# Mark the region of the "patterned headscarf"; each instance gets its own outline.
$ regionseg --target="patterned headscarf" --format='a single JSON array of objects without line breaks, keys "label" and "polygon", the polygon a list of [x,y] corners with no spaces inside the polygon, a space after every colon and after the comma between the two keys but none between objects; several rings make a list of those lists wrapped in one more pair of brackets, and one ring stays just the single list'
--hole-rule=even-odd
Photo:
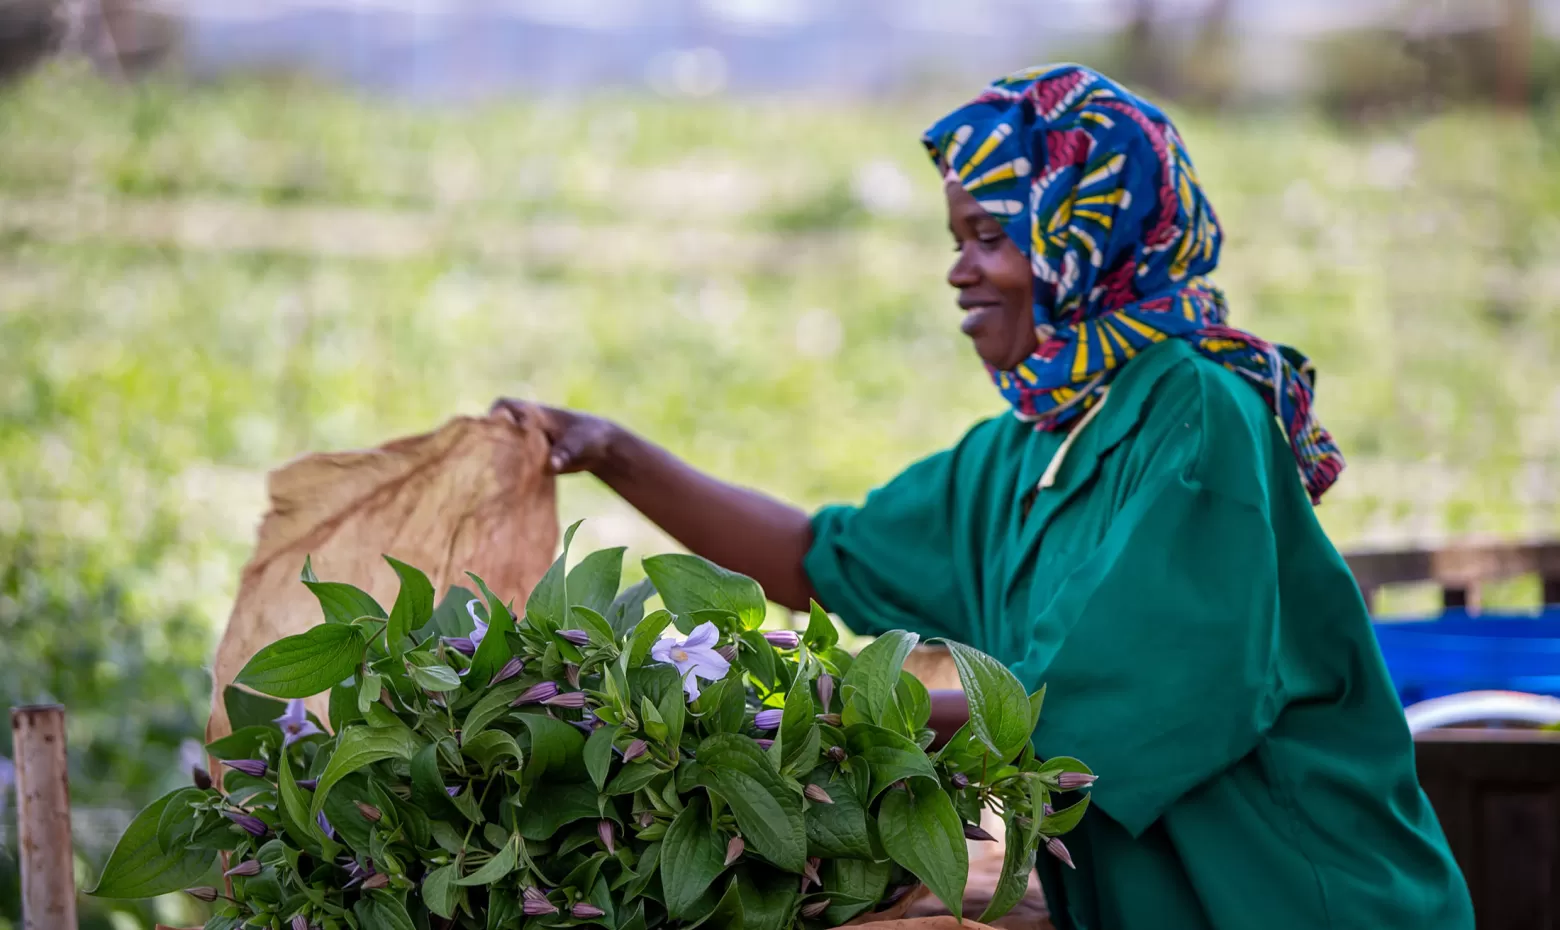
[{"label": "patterned headscarf", "polygon": [[1334,441],[1311,414],[1313,369],[1303,354],[1227,326],[1224,296],[1205,276],[1216,267],[1222,238],[1219,225],[1176,129],[1160,110],[1100,74],[1078,65],[1028,70],[997,80],[981,95],[932,126],[923,140],[940,169],[956,177],[1029,257],[1034,278],[1034,316],[1039,350],[1012,370],[992,370],[993,379],[1018,416],[1048,430],[1062,427],[1094,405],[1124,364],[1144,348],[1167,338],[1180,338],[1260,389],[1286,432],[1313,502],[1335,481],[1344,464]]}]

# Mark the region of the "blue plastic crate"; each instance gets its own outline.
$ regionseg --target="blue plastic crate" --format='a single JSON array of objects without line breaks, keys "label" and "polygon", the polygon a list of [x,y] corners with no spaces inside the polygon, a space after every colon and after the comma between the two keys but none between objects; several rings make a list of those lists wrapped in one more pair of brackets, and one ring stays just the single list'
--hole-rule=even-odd
[{"label": "blue plastic crate", "polygon": [[1380,621],[1373,625],[1392,679],[1405,706],[1429,698],[1471,690],[1509,690],[1560,696],[1560,609],[1550,608],[1543,612],[1523,615],[1499,614],[1468,615],[1465,611],[1449,611],[1438,618],[1420,621]]}]

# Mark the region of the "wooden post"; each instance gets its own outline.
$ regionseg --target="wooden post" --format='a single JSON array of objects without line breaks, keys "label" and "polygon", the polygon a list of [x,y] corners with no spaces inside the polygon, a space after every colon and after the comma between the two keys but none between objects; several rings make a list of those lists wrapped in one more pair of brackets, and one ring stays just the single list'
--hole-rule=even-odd
[{"label": "wooden post", "polygon": [[15,707],[11,713],[15,762],[23,930],[77,930],[72,843],[70,821],[64,709],[58,705]]}]

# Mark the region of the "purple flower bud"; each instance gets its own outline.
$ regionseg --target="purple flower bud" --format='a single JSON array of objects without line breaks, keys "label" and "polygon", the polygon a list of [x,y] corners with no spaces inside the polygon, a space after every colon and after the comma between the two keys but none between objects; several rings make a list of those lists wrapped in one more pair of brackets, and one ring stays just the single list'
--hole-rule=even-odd
[{"label": "purple flower bud", "polygon": [[222,764],[242,773],[255,778],[264,778],[268,770],[267,764],[261,760],[246,759],[248,760],[225,760]]},{"label": "purple flower bud", "polygon": [[317,786],[318,779],[314,778],[310,778],[295,781],[296,786],[302,789],[310,791],[314,791]]},{"label": "purple flower bud", "polygon": [[580,629],[562,630],[557,634],[573,645],[582,647],[588,644],[590,640],[588,632]]},{"label": "purple flower bud", "polygon": [[577,665],[569,663],[565,665],[565,677],[571,687],[578,689],[580,685],[581,668]]},{"label": "purple flower bud", "polygon": [[655,821],[653,813],[649,811],[642,811],[638,817],[637,821],[641,828],[647,828],[652,825]]},{"label": "purple flower bud", "polygon": [[783,709],[767,709],[757,713],[754,720],[754,727],[761,730],[774,730],[780,726],[783,716]]},{"label": "purple flower bud", "polygon": [[200,790],[209,790],[213,784],[211,774],[201,767],[197,766],[192,769],[192,781],[195,787]]},{"label": "purple flower bud", "polygon": [[968,788],[970,784],[969,778],[964,773],[955,773],[950,780],[953,787],[960,790]]},{"label": "purple flower bud", "polygon": [[322,811],[316,815],[316,822],[322,832],[328,839],[335,839],[335,832],[332,826],[327,819],[325,813]]},{"label": "purple flower bud", "polygon": [[779,649],[789,650],[797,648],[800,644],[800,635],[793,630],[781,630],[762,633],[763,638],[771,645]]},{"label": "purple flower bud", "polygon": [[450,798],[454,798],[458,796],[461,790],[460,786],[446,786],[445,791]]},{"label": "purple flower bud", "polygon": [[847,754],[843,747],[836,745],[830,747],[826,753],[827,758],[836,763],[840,763],[846,760]]},{"label": "purple flower bud", "polygon": [[219,896],[219,892],[215,888],[207,886],[201,886],[187,889],[186,888],[185,893],[196,899],[206,903],[210,903],[216,900]]},{"label": "purple flower bud", "polygon": [[605,911],[586,902],[578,902],[572,906],[571,913],[575,918],[584,919],[591,919],[601,917],[605,915]]},{"label": "purple flower bud", "polygon": [[224,811],[223,815],[252,835],[258,837],[266,835],[268,831],[267,825],[258,818],[252,815],[236,811]]},{"label": "purple flower bud", "polygon": [[545,681],[530,687],[512,702],[512,706],[519,706],[532,703],[539,703],[551,698],[558,694],[558,686],[555,682]]},{"label": "purple flower bud", "polygon": [[775,741],[773,739],[765,738],[758,738],[754,741],[762,750],[767,751],[773,746]]},{"label": "purple flower bud", "polygon": [[1058,775],[1057,784],[1058,789],[1064,791],[1070,791],[1091,786],[1097,781],[1097,775],[1071,772],[1065,772]]},{"label": "purple flower bud", "polygon": [[549,901],[544,892],[534,886],[526,887],[523,896],[523,913],[527,916],[543,916],[558,913],[558,908]]},{"label": "purple flower bud", "polygon": [[543,705],[565,708],[579,709],[584,708],[587,702],[587,697],[585,693],[576,691],[557,694],[542,701]]},{"label": "purple flower bud", "polygon": [[229,877],[251,877],[259,874],[262,867],[258,860],[250,859],[242,862],[224,872],[224,876]]},{"label": "purple flower bud", "polygon": [[306,918],[301,914],[297,914],[292,917],[290,922],[291,930],[309,930],[309,926]]},{"label": "purple flower bud", "polygon": [[627,763],[633,761],[647,752],[647,742],[643,739],[634,739],[623,752],[622,757],[622,762]]},{"label": "purple flower bud", "polygon": [[1065,846],[1059,838],[1053,837],[1047,841],[1045,848],[1048,852],[1070,868],[1076,868],[1069,852]]},{"label": "purple flower bud", "polygon": [[383,814],[381,810],[373,805],[358,801],[354,801],[355,806],[363,818],[372,823],[376,823],[382,820]]},{"label": "purple flower bud", "polygon": [[745,843],[741,836],[737,835],[732,837],[727,846],[724,862],[724,866],[728,867],[734,863],[745,851]]},{"label": "purple flower bud", "polygon": [[737,654],[737,648],[735,644],[730,644],[718,647],[714,651],[728,662],[734,662]]},{"label": "purple flower bud", "polygon": [[363,890],[372,890],[386,887],[389,883],[389,876],[382,873],[375,873],[364,880],[361,886]]},{"label": "purple flower bud", "polygon": [[842,718],[840,714],[834,713],[817,714],[818,722],[837,727],[842,725]]},{"label": "purple flower bud", "polygon": [[817,681],[817,693],[819,702],[825,712],[829,710],[834,692],[834,680],[829,674],[821,674]]},{"label": "purple flower bud", "polygon": [[598,836],[609,855],[615,854],[616,849],[615,838],[615,826],[612,821],[603,819],[598,822],[597,830]]},{"label": "purple flower bud", "polygon": [[524,668],[524,662],[518,657],[511,657],[489,682],[489,687],[516,677]]},{"label": "purple flower bud", "polygon": [[996,838],[987,831],[977,825],[965,823],[963,829],[965,837],[970,840],[995,842]]},{"label": "purple flower bud", "polygon": [[821,858],[817,857],[809,857],[806,862],[804,868],[804,890],[806,881],[821,885],[821,880],[818,870],[821,864]]},{"label": "purple flower bud", "polygon": [[831,900],[828,898],[823,898],[803,906],[800,910],[801,915],[806,918],[815,919],[821,916],[831,905]]},{"label": "purple flower bud", "polygon": [[452,649],[466,656],[473,656],[476,650],[477,646],[470,637],[446,637],[442,641]]},{"label": "purple flower bud", "polygon": [[822,787],[815,784],[808,784],[804,789],[804,796],[817,803],[826,804],[834,804],[832,798]]}]

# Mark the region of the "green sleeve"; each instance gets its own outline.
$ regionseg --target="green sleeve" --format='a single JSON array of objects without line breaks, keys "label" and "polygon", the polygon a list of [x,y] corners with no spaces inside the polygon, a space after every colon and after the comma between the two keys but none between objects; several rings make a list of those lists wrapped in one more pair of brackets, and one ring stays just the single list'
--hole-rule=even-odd
[{"label": "green sleeve", "polygon": [[1277,546],[1265,502],[1270,473],[1269,423],[1253,422],[1226,394],[1185,414],[1182,440],[1155,455],[1157,466],[1125,501],[1099,546],[1082,558],[1038,614],[1024,659],[1013,668],[1028,688],[1047,685],[1047,701],[1034,742],[1041,757],[1064,755],[1079,757],[1098,774],[1093,803],[1137,837],[1177,799],[1249,754],[1275,718],[1281,691],[1276,672],[1280,649]]},{"label": "green sleeve", "polygon": [[956,450],[949,450],[915,463],[887,484],[871,492],[861,506],[833,506],[822,509],[813,518],[814,539],[803,565],[821,604],[859,635],[874,635],[900,628],[928,637],[949,636],[964,625],[952,550],[956,520],[954,481]]}]

